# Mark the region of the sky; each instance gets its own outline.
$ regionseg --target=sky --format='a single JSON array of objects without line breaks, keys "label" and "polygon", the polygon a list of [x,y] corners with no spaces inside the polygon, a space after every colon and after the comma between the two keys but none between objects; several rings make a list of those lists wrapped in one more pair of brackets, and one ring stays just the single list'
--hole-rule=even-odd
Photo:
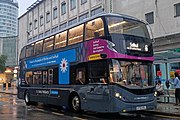
[{"label": "sky", "polygon": [[31,5],[36,1],[38,0],[17,0],[19,5],[19,17],[25,13],[27,8]]}]

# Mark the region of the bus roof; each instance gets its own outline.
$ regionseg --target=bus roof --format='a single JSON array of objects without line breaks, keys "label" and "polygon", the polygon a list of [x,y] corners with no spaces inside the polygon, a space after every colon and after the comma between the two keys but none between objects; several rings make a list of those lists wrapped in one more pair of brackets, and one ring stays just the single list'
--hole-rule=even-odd
[{"label": "bus roof", "polygon": [[54,35],[58,33],[62,32],[66,30],[74,27],[78,25],[82,24],[86,22],[94,19],[100,17],[109,16],[120,17],[129,19],[141,22],[145,23],[143,21],[132,16],[127,15],[123,14],[115,13],[107,13],[103,12],[98,14],[97,14],[91,17],[85,19],[81,21],[76,23],[76,24],[71,25],[64,28],[55,32],[42,37],[43,38],[40,38],[34,41],[27,43],[26,46],[31,44],[35,42],[46,38]]}]

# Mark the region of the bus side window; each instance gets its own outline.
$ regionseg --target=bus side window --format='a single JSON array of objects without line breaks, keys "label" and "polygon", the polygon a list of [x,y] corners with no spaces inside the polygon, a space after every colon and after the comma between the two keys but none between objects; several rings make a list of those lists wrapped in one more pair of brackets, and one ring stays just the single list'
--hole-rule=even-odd
[{"label": "bus side window", "polygon": [[41,85],[42,83],[42,72],[40,71],[34,71],[33,74],[33,84],[37,85]]},{"label": "bus side window", "polygon": [[34,52],[34,43],[32,44],[27,46],[26,49],[26,57],[29,57],[35,55],[33,54]]},{"label": "bus side window", "polygon": [[66,46],[67,36],[67,31],[63,31],[65,32],[60,33],[55,36],[55,44],[54,48],[56,49],[61,48]]},{"label": "bus side window", "polygon": [[35,55],[40,54],[42,53],[42,49],[43,41],[42,39],[41,41],[39,41],[35,43],[34,52]]},{"label": "bus side window", "polygon": [[48,72],[48,83],[49,85],[53,84],[53,69],[49,69]]},{"label": "bus side window", "polygon": [[20,59],[26,58],[25,57],[26,47],[22,47],[24,48],[22,49],[20,55]]},{"label": "bus side window", "polygon": [[53,50],[54,46],[54,36],[50,37],[46,39],[45,39],[43,48],[43,52],[47,52]]},{"label": "bus side window", "polygon": [[89,40],[93,38],[98,38],[96,37],[104,36],[104,27],[103,20],[101,18],[97,18],[97,19],[87,22],[85,28],[85,40]]},{"label": "bus side window", "polygon": [[31,84],[33,83],[32,78],[32,71],[28,72],[26,72],[25,75],[25,80],[26,84],[32,85]]},{"label": "bus side window", "polygon": [[85,68],[77,68],[76,73],[76,84],[85,84]]},{"label": "bus side window", "polygon": [[44,85],[48,83],[48,72],[47,71],[43,71],[43,83]]},{"label": "bus side window", "polygon": [[84,25],[82,25],[84,24],[80,25],[76,27],[69,29],[68,38],[68,45],[70,45],[78,43],[83,41],[83,31]]}]

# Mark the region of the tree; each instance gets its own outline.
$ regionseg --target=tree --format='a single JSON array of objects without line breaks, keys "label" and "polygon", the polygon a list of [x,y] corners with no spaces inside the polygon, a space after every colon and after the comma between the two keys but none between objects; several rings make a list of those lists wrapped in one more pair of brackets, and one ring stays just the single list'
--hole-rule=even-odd
[{"label": "tree", "polygon": [[0,55],[0,71],[2,74],[5,70],[6,69],[5,65],[7,58],[7,56],[5,55]]}]

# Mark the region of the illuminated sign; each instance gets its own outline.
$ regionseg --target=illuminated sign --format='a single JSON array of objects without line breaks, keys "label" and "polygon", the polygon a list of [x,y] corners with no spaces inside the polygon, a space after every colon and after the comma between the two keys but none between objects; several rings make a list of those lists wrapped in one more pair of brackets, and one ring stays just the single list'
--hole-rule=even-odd
[{"label": "illuminated sign", "polygon": [[148,50],[148,45],[143,45],[145,46],[139,45],[139,43],[130,42],[128,47],[127,48],[127,49],[132,50],[143,51],[148,52],[149,48]]},{"label": "illuminated sign", "polygon": [[100,54],[92,54],[94,55],[90,55],[88,58],[88,60],[95,60],[102,59]]},{"label": "illuminated sign", "polygon": [[142,51],[141,50],[141,48],[139,48],[139,44],[137,43],[130,42],[129,44],[129,48],[128,46],[127,49],[134,50]]}]

